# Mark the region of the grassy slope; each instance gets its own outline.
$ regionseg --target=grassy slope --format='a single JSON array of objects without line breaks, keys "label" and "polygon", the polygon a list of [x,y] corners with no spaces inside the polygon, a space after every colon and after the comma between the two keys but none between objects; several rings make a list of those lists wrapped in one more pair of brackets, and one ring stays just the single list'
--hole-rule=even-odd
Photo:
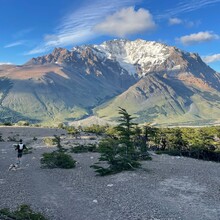
[{"label": "grassy slope", "polygon": [[220,116],[220,94],[215,91],[201,91],[201,89],[189,87],[181,82],[171,79],[165,79],[158,77],[149,76],[131,87],[127,91],[113,99],[113,100],[98,107],[94,110],[95,114],[106,119],[115,119],[118,115],[118,106],[127,109],[130,114],[135,114],[137,123],[152,122],[160,125],[183,124],[187,123],[188,124],[196,125],[208,123],[214,123]]}]

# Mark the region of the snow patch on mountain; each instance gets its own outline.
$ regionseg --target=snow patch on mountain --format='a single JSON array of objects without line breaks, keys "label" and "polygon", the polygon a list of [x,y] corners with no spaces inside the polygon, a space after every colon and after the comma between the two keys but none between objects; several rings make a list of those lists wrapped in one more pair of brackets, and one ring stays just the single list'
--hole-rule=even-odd
[{"label": "snow patch on mountain", "polygon": [[105,56],[109,59],[116,60],[121,66],[123,68],[128,71],[128,73],[132,75],[137,74],[138,70],[141,70],[141,74],[144,75],[150,71],[152,65],[159,65],[165,61],[169,56],[169,47],[166,45],[152,41],[147,41],[138,39],[134,41],[120,40],[114,40],[105,42],[100,45],[93,45],[94,51],[101,57]]}]

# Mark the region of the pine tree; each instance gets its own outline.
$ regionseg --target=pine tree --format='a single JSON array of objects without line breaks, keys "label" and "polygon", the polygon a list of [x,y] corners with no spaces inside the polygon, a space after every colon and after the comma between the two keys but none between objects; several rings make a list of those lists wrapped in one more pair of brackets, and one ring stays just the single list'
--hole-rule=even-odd
[{"label": "pine tree", "polygon": [[121,108],[119,108],[119,112],[120,116],[119,120],[120,124],[115,128],[118,132],[118,139],[112,138],[105,139],[100,142],[99,147],[98,149],[101,154],[99,161],[106,161],[109,166],[106,168],[107,167],[98,166],[99,162],[94,165],[90,166],[93,168],[101,175],[105,175],[120,172],[124,170],[131,170],[140,166],[140,163],[136,160],[138,160],[137,153],[134,146],[134,142],[132,138],[133,134],[134,136],[134,131],[133,131],[135,123],[132,123],[133,118],[129,115],[125,109]]},{"label": "pine tree", "polygon": [[132,154],[133,152],[134,154],[134,145],[131,138],[134,134],[134,130],[133,130],[135,125],[137,124],[131,122],[134,118],[129,114],[128,114],[126,110],[120,107],[119,108],[119,114],[121,115],[118,121],[121,123],[116,127],[116,128],[119,133],[119,138],[120,142],[126,146],[126,154],[127,156]]}]

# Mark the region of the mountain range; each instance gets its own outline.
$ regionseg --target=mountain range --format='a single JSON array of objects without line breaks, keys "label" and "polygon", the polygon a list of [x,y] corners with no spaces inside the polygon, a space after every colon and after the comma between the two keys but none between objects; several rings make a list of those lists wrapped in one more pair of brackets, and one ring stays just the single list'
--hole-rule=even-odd
[{"label": "mountain range", "polygon": [[135,121],[139,123],[153,123],[157,125],[201,125],[218,123],[220,116],[220,74],[204,63],[198,54],[186,52],[174,47],[157,42],[138,39],[134,41],[122,40],[114,40],[105,42],[99,45],[86,45],[74,47],[70,50],[62,48],[55,48],[53,52],[44,56],[33,58],[23,65],[0,65],[0,114],[2,122],[9,121],[16,122],[20,120],[27,120],[31,122],[48,123],[71,122],[92,116],[107,121],[117,120],[119,106],[124,108],[135,117]]}]

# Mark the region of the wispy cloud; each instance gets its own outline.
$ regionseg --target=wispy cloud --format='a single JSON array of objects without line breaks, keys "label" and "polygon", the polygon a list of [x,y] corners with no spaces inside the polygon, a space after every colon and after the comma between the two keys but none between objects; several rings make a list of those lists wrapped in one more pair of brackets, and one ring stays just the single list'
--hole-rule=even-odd
[{"label": "wispy cloud", "polygon": [[185,26],[189,28],[195,27],[199,27],[197,26],[201,25],[201,21],[200,20],[194,21],[189,21],[185,20],[184,23]]},{"label": "wispy cloud", "polygon": [[128,35],[145,31],[150,31],[156,27],[156,25],[154,21],[152,16],[149,11],[141,8],[140,9],[136,11],[133,7],[127,7],[129,8],[124,8],[111,15],[110,15],[102,22],[96,25],[94,29],[96,32],[119,37],[124,37]]},{"label": "wispy cloud", "polygon": [[157,16],[159,18],[175,17],[175,16],[183,13],[190,12],[206,7],[220,2],[220,0],[194,0],[188,1],[190,0],[183,0],[185,1],[180,1],[180,2],[175,8],[171,8],[164,13]]},{"label": "wispy cloud", "polygon": [[34,30],[34,28],[28,28],[20,30],[19,31],[14,34],[13,33],[13,38],[21,38],[28,34]]},{"label": "wispy cloud", "polygon": [[84,42],[97,36],[97,33],[94,33],[93,28],[96,24],[100,23],[105,17],[123,8],[128,6],[135,5],[135,3],[140,2],[140,0],[125,0],[121,1],[115,0],[97,0],[93,1],[86,1],[84,7],[82,7],[70,14],[63,18],[60,25],[55,29],[54,33],[45,35],[44,39],[40,45],[27,53],[28,55],[40,53],[48,51],[52,48],[60,46],[66,46]]},{"label": "wispy cloud", "polygon": [[219,39],[219,36],[215,34],[214,33],[209,31],[204,31],[206,32],[200,32],[189,35],[186,35],[176,39],[178,41],[185,45],[189,45],[205,42],[211,41],[217,39]]},{"label": "wispy cloud", "polygon": [[202,57],[203,61],[207,63],[212,63],[213,62],[220,61],[220,54],[212,54],[214,55],[206,56]]},{"label": "wispy cloud", "polygon": [[24,44],[26,42],[22,40],[20,41],[13,42],[4,46],[4,48],[9,48],[19,46]]},{"label": "wispy cloud", "polygon": [[168,20],[170,26],[171,25],[176,25],[184,23],[183,22],[181,19],[177,18],[169,18],[169,22]]}]

